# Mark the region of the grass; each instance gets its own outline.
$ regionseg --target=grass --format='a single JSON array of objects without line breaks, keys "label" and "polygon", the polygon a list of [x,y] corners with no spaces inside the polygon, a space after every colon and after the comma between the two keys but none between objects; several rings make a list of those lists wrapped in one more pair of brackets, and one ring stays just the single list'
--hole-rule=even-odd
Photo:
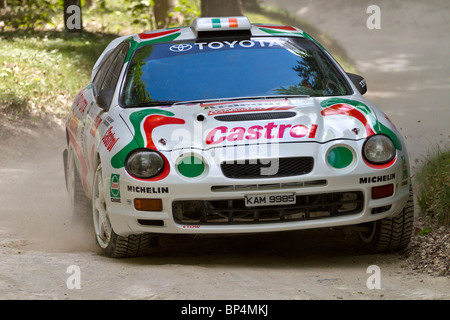
[{"label": "grass", "polygon": [[0,110],[12,118],[19,117],[27,113],[38,116],[51,113],[58,117],[65,115],[76,93],[90,81],[90,73],[96,60],[105,47],[117,35],[85,33],[77,35],[71,35],[64,32],[33,32],[16,31],[12,32],[4,32],[0,37]]},{"label": "grass", "polygon": [[419,193],[417,197],[418,204],[421,210],[421,214],[425,222],[430,225],[433,224],[440,226],[450,226],[450,149],[446,150],[437,147],[435,152],[432,154],[427,156],[423,165],[416,175],[416,180],[419,185]]}]

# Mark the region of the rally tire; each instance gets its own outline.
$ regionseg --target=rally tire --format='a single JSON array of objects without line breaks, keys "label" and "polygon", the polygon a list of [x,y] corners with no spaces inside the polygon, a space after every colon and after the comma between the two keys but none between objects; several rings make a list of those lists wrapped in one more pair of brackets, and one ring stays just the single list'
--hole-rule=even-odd
[{"label": "rally tire", "polygon": [[103,251],[105,255],[110,257],[117,258],[144,256],[150,254],[150,249],[152,245],[152,237],[149,233],[139,234],[135,234],[126,236],[122,236],[118,235],[112,230],[111,235],[110,245],[106,248]]},{"label": "rally tire", "polygon": [[108,209],[106,203],[104,183],[102,168],[100,161],[95,173],[93,189],[92,208],[95,235],[96,241],[103,254],[109,257],[118,258],[132,257],[141,256],[149,254],[153,243],[153,236],[147,233],[139,234],[133,234],[126,236],[122,236],[115,233],[111,224],[108,214]]},{"label": "rally tire", "polygon": [[66,173],[67,171],[67,188],[69,195],[71,205],[72,217],[77,222],[88,219],[91,205],[91,201],[86,195],[85,191],[82,184],[81,178],[75,163],[74,153],[73,148],[69,148],[67,164]]},{"label": "rally tire", "polygon": [[414,207],[412,191],[410,187],[410,196],[402,212],[393,218],[389,219],[384,219],[376,221],[370,224],[370,231],[366,232],[359,232],[359,237],[365,245],[369,252],[374,253],[385,253],[400,252],[406,249],[410,242],[413,233],[414,213]]}]

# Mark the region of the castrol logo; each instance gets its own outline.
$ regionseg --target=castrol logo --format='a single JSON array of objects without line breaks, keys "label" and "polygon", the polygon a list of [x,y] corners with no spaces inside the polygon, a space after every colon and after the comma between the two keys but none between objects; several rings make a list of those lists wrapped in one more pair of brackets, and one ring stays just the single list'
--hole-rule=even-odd
[{"label": "castrol logo", "polygon": [[225,126],[220,126],[213,129],[206,135],[206,144],[211,145],[215,145],[227,142],[231,142],[248,140],[248,141],[261,139],[270,140],[280,140],[284,138],[302,139],[303,138],[315,138],[317,128],[317,124],[312,124],[308,126],[299,124],[275,124],[273,121],[263,126],[259,125],[255,125],[248,128],[240,127],[229,128]]}]

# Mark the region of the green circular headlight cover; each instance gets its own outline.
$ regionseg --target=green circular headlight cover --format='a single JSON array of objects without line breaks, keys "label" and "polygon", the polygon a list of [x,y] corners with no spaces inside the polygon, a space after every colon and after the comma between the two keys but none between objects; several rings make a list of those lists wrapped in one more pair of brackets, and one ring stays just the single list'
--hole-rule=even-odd
[{"label": "green circular headlight cover", "polygon": [[332,148],[328,154],[327,160],[329,164],[333,167],[337,169],[342,169],[348,167],[353,161],[353,152],[349,149],[346,147],[342,146],[339,146]]},{"label": "green circular headlight cover", "polygon": [[205,164],[201,158],[194,156],[187,156],[180,161],[177,166],[178,172],[182,175],[189,178],[194,178],[199,176],[204,172],[205,168]]}]

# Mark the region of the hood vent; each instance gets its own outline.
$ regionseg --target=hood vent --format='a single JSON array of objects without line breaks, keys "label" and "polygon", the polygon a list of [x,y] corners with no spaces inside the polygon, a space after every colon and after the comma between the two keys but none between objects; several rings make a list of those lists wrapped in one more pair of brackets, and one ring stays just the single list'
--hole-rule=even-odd
[{"label": "hood vent", "polygon": [[296,112],[292,111],[285,111],[283,112],[263,112],[253,113],[239,114],[219,115],[215,117],[216,120],[221,121],[229,122],[238,121],[252,121],[267,120],[282,119],[291,118],[296,116]]}]

